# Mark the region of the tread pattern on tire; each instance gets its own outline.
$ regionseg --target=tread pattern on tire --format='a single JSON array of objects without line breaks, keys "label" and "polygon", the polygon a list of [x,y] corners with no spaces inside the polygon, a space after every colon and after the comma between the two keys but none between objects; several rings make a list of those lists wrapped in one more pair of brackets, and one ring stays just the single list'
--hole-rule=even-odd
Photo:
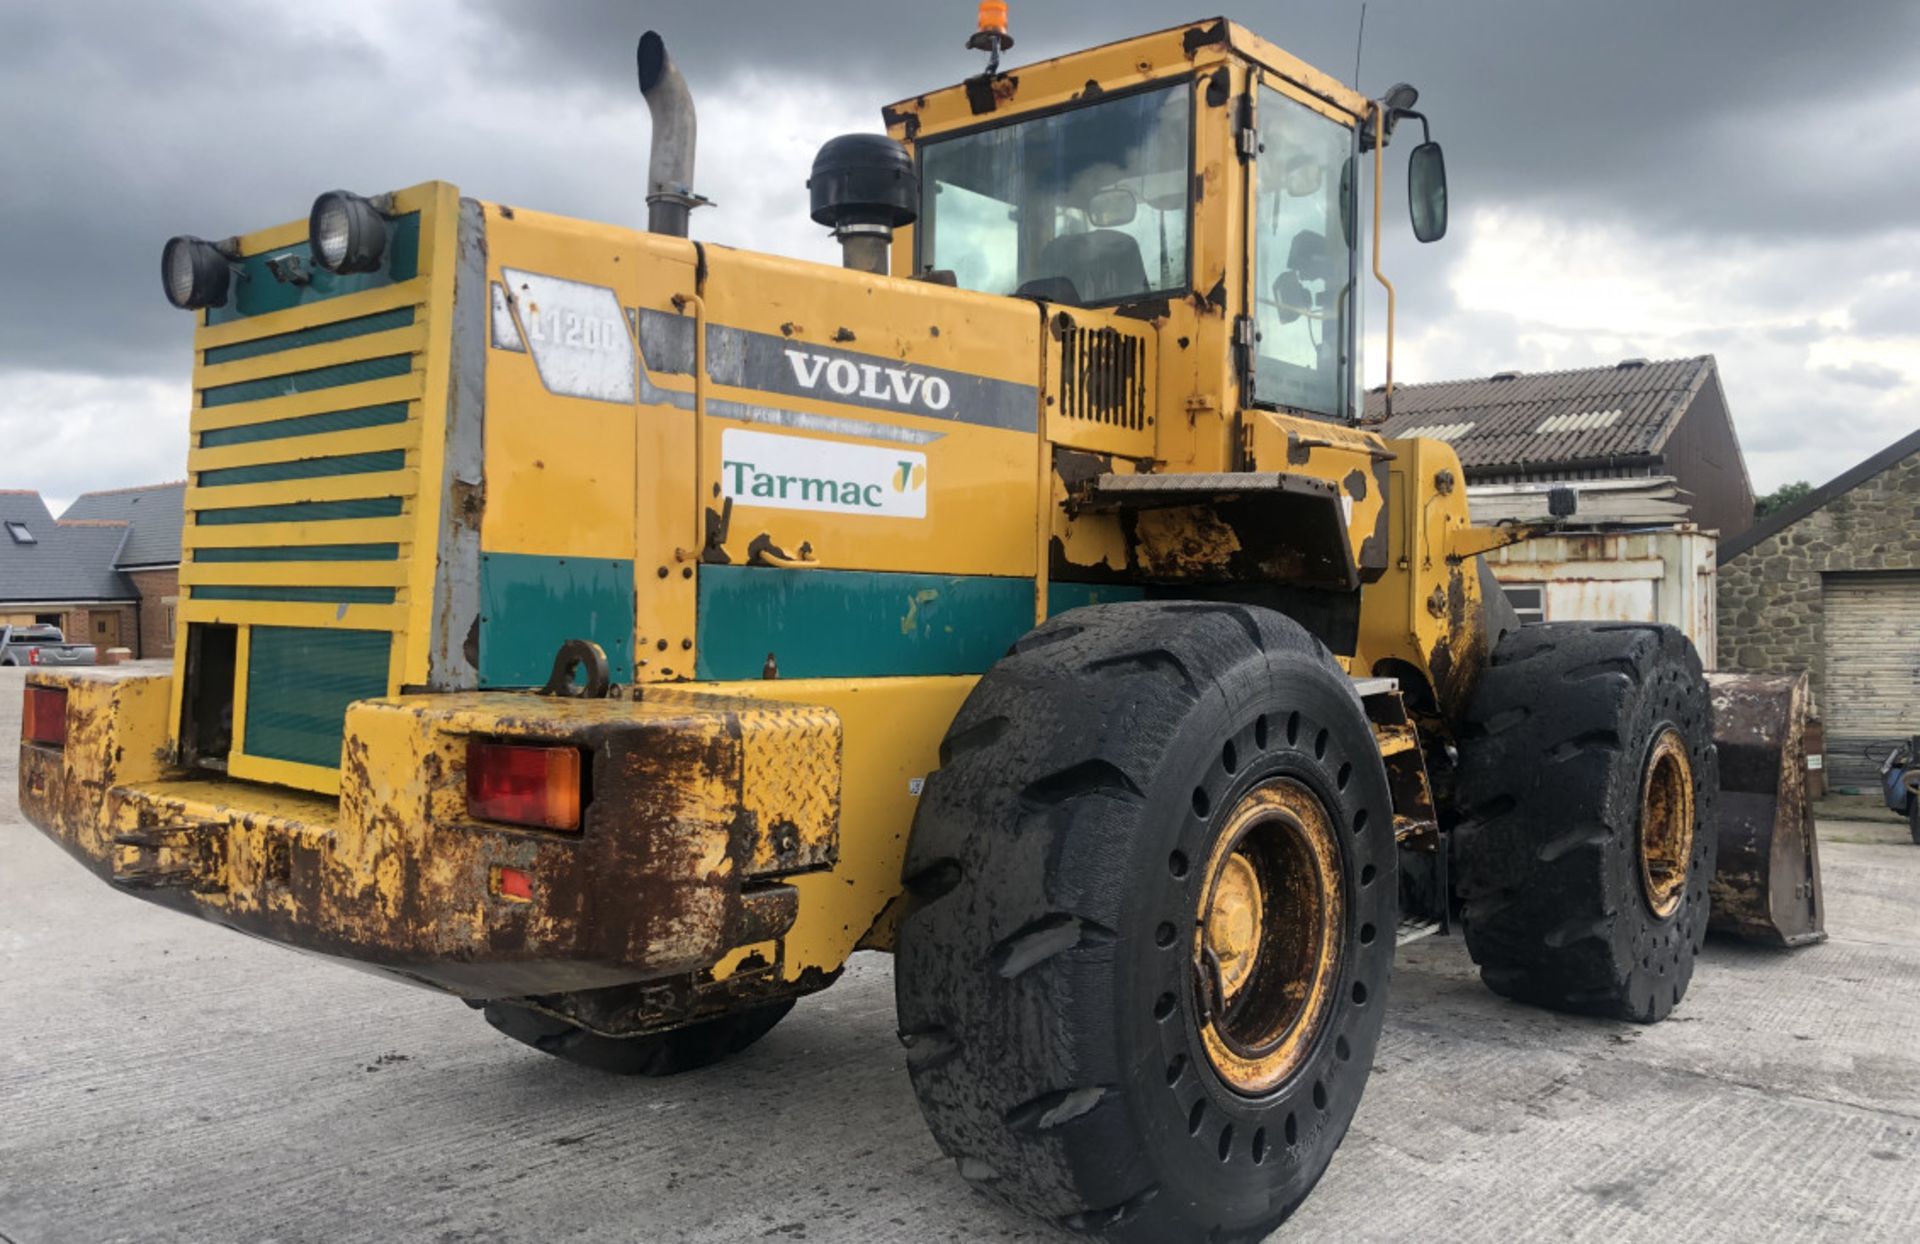
[{"label": "tread pattern on tire", "polygon": [[[1259,716],[1288,671],[1306,671],[1352,715],[1361,736],[1333,744],[1356,754],[1326,757],[1328,775],[1349,764],[1357,826],[1336,826],[1375,880],[1349,900],[1352,926],[1394,927],[1392,820],[1383,768],[1348,680],[1320,643],[1281,614],[1237,604],[1174,602],[1085,607],[1057,616],[1018,642],[968,696],[941,748],[942,767],[927,778],[903,870],[910,895],[895,949],[901,1038],[916,1091],[935,1137],[966,1179],[995,1196],[1072,1232],[1129,1240],[1188,1238],[1197,1214],[1210,1219],[1192,1238],[1257,1239],[1304,1198],[1351,1118],[1377,1039],[1392,951],[1390,938],[1357,949],[1338,1004],[1355,1014],[1335,1062],[1331,1028],[1310,1103],[1295,1123],[1237,1127],[1200,1094],[1198,1060],[1155,1053],[1153,1067],[1127,1066],[1112,1021],[1126,956],[1149,944],[1183,956],[1192,910],[1138,919],[1143,894],[1194,884],[1204,860],[1160,845],[1148,859],[1146,814],[1167,752],[1196,713],[1243,724],[1234,760],[1255,751],[1255,729],[1278,750],[1286,719]],[[1131,1119],[1145,1108],[1132,1087],[1145,1073],[1163,1097],[1179,1084],[1178,1141],[1219,1167],[1298,1152],[1317,1154],[1299,1189],[1257,1205],[1185,1205],[1142,1148]],[[1185,1024],[1172,991],[1153,999],[1154,1016]],[[1325,729],[1294,717],[1302,748]],[[1178,791],[1181,815],[1193,818],[1189,783]]]},{"label": "tread pattern on tire", "polygon": [[[1466,944],[1487,985],[1502,996],[1554,1009],[1645,1022],[1664,1018],[1684,995],[1707,930],[1708,892],[1716,857],[1713,806],[1719,785],[1710,706],[1698,657],[1683,633],[1665,625],[1570,623],[1531,624],[1501,640],[1461,726],[1455,854]],[[1694,771],[1696,820],[1689,875],[1680,907],[1665,921],[1653,917],[1640,881],[1637,831],[1643,759],[1655,734],[1668,723],[1681,731]]]}]

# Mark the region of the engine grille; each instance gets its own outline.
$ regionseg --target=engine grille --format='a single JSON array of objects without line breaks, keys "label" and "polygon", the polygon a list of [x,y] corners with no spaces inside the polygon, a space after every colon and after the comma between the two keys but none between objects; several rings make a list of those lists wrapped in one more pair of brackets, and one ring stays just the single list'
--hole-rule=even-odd
[{"label": "engine grille", "polygon": [[350,702],[397,691],[423,623],[416,608],[415,548],[432,549],[438,497],[422,461],[441,434],[444,382],[436,380],[432,345],[448,326],[437,322],[430,258],[436,226],[453,227],[439,186],[401,192],[382,271],[344,278],[313,270],[305,283],[281,280],[271,265],[307,251],[303,224],[247,238],[241,276],[227,305],[209,310],[196,335],[195,393],[181,574],[183,626],[235,628],[234,668],[188,670],[184,638],[177,673],[186,703],[206,703],[204,689],[184,686],[189,677],[231,678],[232,741],[224,766],[234,776],[337,793],[345,711]]},{"label": "engine grille", "polygon": [[1061,339],[1061,410],[1062,416],[1130,430],[1144,429],[1148,416],[1147,341],[1110,327],[1090,328],[1075,326],[1066,330]]}]

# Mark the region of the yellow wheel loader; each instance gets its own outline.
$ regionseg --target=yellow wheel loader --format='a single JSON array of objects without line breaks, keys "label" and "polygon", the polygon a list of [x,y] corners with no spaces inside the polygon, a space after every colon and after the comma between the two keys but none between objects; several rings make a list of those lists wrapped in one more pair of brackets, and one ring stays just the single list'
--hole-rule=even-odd
[{"label": "yellow wheel loader", "polygon": [[177,236],[163,251],[165,295],[196,319],[178,655],[173,663],[27,675],[19,793],[26,815],[105,881],[165,907],[453,994],[538,1051],[616,1072],[656,1075],[708,1065],[758,1040],[860,949],[892,950],[905,1063],[933,1134],[967,1181],[1051,1223],[1117,1240],[1257,1239],[1301,1204],[1348,1129],[1373,1062],[1397,943],[1457,926],[1492,989],[1520,1001],[1644,1023],[1680,1004],[1716,903],[1740,930],[1789,943],[1819,937],[1818,889],[1796,755],[1804,685],[1734,680],[1713,690],[1740,737],[1716,751],[1711,689],[1686,638],[1654,625],[1516,625],[1478,555],[1535,530],[1471,527],[1461,465],[1444,442],[1387,438],[1363,419],[1358,324],[1372,277],[1394,313],[1379,227],[1385,147],[1418,126],[1408,170],[1414,234],[1446,231],[1445,166],[1407,85],[1372,100],[1228,20],[1204,20],[1010,70],[1004,5],[987,4],[972,43],[990,56],[984,73],[884,108],[885,133],[829,141],[810,179],[810,214],[843,244],[838,268],[689,240],[696,121],[685,82],[652,33],[637,58],[654,132],[646,231],[560,218],[431,183],[373,196],[328,190],[299,221],[217,241]]}]

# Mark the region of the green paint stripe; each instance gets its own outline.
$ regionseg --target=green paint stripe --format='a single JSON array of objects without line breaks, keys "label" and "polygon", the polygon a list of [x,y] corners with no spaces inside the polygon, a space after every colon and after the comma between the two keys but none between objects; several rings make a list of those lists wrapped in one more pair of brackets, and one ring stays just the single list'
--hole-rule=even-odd
[{"label": "green paint stripe", "polygon": [[247,718],[238,724],[243,754],[331,768],[340,765],[346,709],[355,701],[386,695],[392,637],[385,633],[253,625],[250,630]]},{"label": "green paint stripe", "polygon": [[412,370],[412,356],[403,354],[356,361],[208,388],[202,391],[202,408],[210,408],[322,390],[329,388],[407,375]]},{"label": "green paint stripe", "polygon": [[327,412],[218,429],[210,429],[200,433],[199,444],[202,449],[403,423],[408,418],[408,404],[390,403],[339,411]]},{"label": "green paint stripe", "polygon": [[191,558],[194,563],[322,562],[398,561],[398,543],[350,544],[219,548],[201,548],[192,551]]},{"label": "green paint stripe", "polygon": [[192,599],[222,601],[250,601],[296,603],[393,604],[396,589],[390,588],[336,586],[312,587],[274,586],[210,586],[194,585],[190,589]]},{"label": "green paint stripe", "polygon": [[[245,257],[241,262],[242,276],[231,284],[227,303],[208,310],[207,323],[220,324],[404,282],[418,276],[420,216],[416,211],[388,222],[388,242],[381,269],[372,273],[332,274],[312,263],[308,240]],[[304,285],[282,281],[271,272],[270,261],[290,257],[298,259],[308,278]]]},{"label": "green paint stripe", "polygon": [[197,526],[243,525],[257,523],[328,521],[399,516],[402,511],[402,499],[395,497],[290,503],[200,510],[196,512],[194,521]]},{"label": "green paint stripe", "polygon": [[203,487],[212,487],[383,472],[403,469],[405,462],[405,451],[389,450],[199,471],[196,483]]},{"label": "green paint stripe", "polygon": [[[562,557],[486,552],[480,558],[479,674],[481,687],[537,687],[546,683],[558,648],[568,639],[579,638],[597,642],[607,654],[613,682],[630,683],[633,678],[634,591],[633,562],[623,559]],[[656,652],[650,655],[663,665],[685,672],[671,657]]]},{"label": "green paint stripe", "polygon": [[204,363],[214,365],[257,357],[268,354],[338,341],[409,326],[415,321],[414,307],[403,307],[367,315],[221,346],[211,347],[204,351]]},{"label": "green paint stripe", "polygon": [[1097,604],[1136,601],[1146,598],[1144,589],[1134,586],[1114,584],[1084,584],[1049,581],[1048,616],[1061,613],[1073,608]]},{"label": "green paint stripe", "polygon": [[[1033,626],[1033,580],[1024,578],[843,571],[810,571],[708,566],[699,570],[697,678],[749,679],[762,677],[770,656],[780,677],[870,677],[979,674]],[[1048,599],[1052,612],[1101,601],[1139,599],[1144,593],[1137,587],[1052,584]]]}]

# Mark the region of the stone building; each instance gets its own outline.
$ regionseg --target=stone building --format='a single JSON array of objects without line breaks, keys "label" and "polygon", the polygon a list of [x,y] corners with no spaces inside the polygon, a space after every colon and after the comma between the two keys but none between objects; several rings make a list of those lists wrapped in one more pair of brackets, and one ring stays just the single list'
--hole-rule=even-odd
[{"label": "stone building", "polygon": [[1809,670],[1826,734],[1826,761],[1832,783],[1871,788],[1876,770],[1864,752],[1920,732],[1920,431],[1916,431],[1720,546],[1718,576],[1721,668],[1751,671]]}]

